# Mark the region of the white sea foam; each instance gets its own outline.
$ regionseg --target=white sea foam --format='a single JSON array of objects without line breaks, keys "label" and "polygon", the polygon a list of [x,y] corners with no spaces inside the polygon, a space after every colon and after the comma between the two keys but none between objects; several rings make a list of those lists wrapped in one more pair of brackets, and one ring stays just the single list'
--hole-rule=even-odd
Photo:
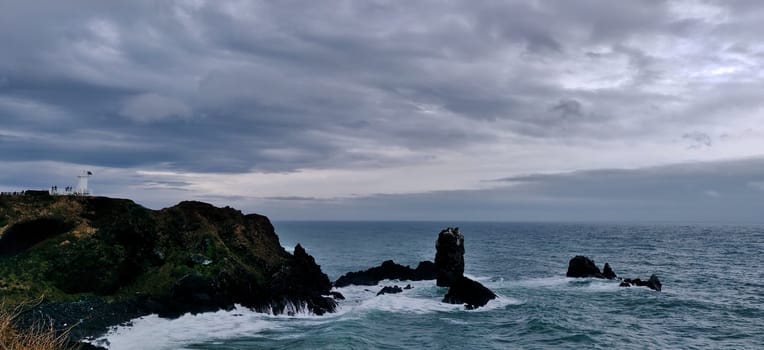
[{"label": "white sea foam", "polygon": [[[477,312],[488,311],[503,308],[510,305],[523,303],[516,299],[499,295],[483,307],[473,310],[465,310],[464,306],[459,304],[448,304],[441,301],[447,289],[435,286],[434,281],[429,281],[382,281],[376,286],[350,286],[336,289],[346,297],[345,301],[340,302],[340,312],[350,314],[367,312],[372,310],[379,311],[424,314],[439,312]],[[411,283],[413,289],[404,289],[402,293],[376,296],[381,287],[387,285],[397,285],[401,287]]]},{"label": "white sea foam", "polygon": [[619,290],[618,281],[612,280],[593,278],[571,278],[563,276],[550,276],[552,277],[535,278],[515,281],[510,283],[510,287],[538,288],[555,289],[562,289],[574,291],[605,292],[611,292]]},{"label": "white sea foam", "polygon": [[[483,307],[473,310],[466,310],[463,305],[446,304],[440,301],[447,289],[435,286],[434,281],[395,281],[385,280],[374,286],[350,286],[334,289],[344,295],[346,299],[339,301],[337,312],[321,316],[302,311],[289,315],[273,315],[255,312],[239,306],[230,311],[222,311],[192,315],[188,314],[172,320],[162,319],[155,315],[146,316],[133,320],[129,325],[115,327],[103,337],[93,342],[113,350],[141,348],[148,350],[184,349],[191,344],[203,342],[207,344],[220,340],[257,336],[258,333],[269,332],[269,337],[289,337],[295,334],[288,329],[295,327],[317,325],[340,320],[360,319],[371,312],[381,312],[415,314],[448,313],[455,316],[448,317],[458,323],[457,313],[468,312],[482,312],[500,309],[510,305],[523,303],[518,300],[500,295]],[[414,287],[397,294],[376,295],[383,286],[390,285],[406,286],[408,284]]]},{"label": "white sea foam", "polygon": [[573,279],[563,276],[553,276],[551,277],[533,278],[531,279],[519,280],[512,282],[513,285],[523,287],[528,287],[533,288],[540,287],[545,288],[565,286]]},{"label": "white sea foam", "polygon": [[130,349],[183,349],[184,344],[217,339],[228,339],[236,337],[249,335],[269,329],[277,329],[280,325],[267,319],[265,314],[256,313],[245,308],[237,308],[231,311],[221,311],[194,315],[188,314],[172,320],[160,318],[156,315],[150,315],[133,320],[129,326],[116,326],[103,337],[94,341],[95,344],[107,345],[110,350]]}]

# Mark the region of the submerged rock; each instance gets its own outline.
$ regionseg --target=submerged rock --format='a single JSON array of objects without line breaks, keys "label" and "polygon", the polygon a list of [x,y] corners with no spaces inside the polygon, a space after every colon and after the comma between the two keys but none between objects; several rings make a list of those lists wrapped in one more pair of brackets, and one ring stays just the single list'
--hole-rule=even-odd
[{"label": "submerged rock", "polygon": [[458,228],[449,228],[441,231],[436,242],[436,248],[435,265],[437,277],[436,285],[442,287],[450,287],[455,280],[463,276],[464,270],[464,238],[460,233]]},{"label": "submerged rock", "polygon": [[415,281],[435,279],[435,265],[429,261],[423,261],[419,263],[416,269],[412,269],[408,266],[398,264],[391,260],[386,260],[379,266],[362,271],[350,272],[337,279],[334,283],[334,287],[344,287],[350,285],[375,285],[384,280],[406,280]]},{"label": "submerged rock", "polygon": [[400,293],[404,290],[402,288],[396,285],[392,286],[386,286],[381,289],[377,294],[377,296],[385,294],[395,294]]},{"label": "submerged rock", "polygon": [[576,256],[569,261],[569,265],[566,274],[567,277],[572,277],[577,278],[588,277],[605,278],[596,265],[593,260],[587,257],[579,255],[580,256]]},{"label": "submerged rock", "polygon": [[496,298],[496,295],[490,290],[478,282],[462,276],[452,281],[451,286],[442,301],[446,303],[455,304],[465,304],[466,309],[473,309],[484,306],[491,300]]}]

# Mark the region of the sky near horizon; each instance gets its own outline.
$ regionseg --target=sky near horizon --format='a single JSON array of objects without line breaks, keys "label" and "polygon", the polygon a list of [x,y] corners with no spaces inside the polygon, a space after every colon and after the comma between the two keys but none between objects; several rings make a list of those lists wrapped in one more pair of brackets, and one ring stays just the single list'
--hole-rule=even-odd
[{"label": "sky near horizon", "polygon": [[595,220],[762,222],[764,187],[764,4],[754,0],[722,1],[271,1],[0,1],[0,190],[73,186],[80,171],[91,169],[93,194],[130,198],[156,209],[184,200],[201,200],[264,214],[276,219]]}]

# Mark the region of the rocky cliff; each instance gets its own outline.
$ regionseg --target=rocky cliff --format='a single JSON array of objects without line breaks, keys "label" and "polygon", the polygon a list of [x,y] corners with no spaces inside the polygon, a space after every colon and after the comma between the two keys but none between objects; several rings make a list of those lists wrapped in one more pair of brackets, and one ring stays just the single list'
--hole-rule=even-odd
[{"label": "rocky cliff", "polygon": [[331,283],[312,257],[298,244],[292,255],[284,250],[268,218],[255,214],[246,215],[232,208],[219,208],[200,202],[184,202],[172,207],[156,211],[145,208],[129,200],[100,197],[0,195],[0,297],[6,305],[44,298],[34,314],[45,314],[64,325],[70,319],[81,323],[82,335],[96,333],[104,327],[142,314],[153,313],[172,317],[187,312],[200,312],[232,307],[235,303],[261,311],[284,314],[305,309],[317,314],[334,311],[336,303],[323,295],[329,294]]}]

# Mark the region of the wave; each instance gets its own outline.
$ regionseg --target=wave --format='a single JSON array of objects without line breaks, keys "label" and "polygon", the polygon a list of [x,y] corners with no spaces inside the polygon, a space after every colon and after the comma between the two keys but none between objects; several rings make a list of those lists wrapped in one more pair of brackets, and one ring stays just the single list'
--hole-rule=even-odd
[{"label": "wave", "polygon": [[[423,314],[439,312],[480,312],[503,308],[509,305],[522,304],[519,300],[497,294],[497,298],[483,307],[473,310],[466,310],[462,304],[448,304],[441,301],[448,288],[437,287],[433,281],[395,281],[385,280],[374,286],[357,286],[353,285],[335,289],[344,295],[347,299],[339,303],[339,313],[349,313],[371,311],[402,312],[408,313]],[[376,296],[381,287],[387,285],[397,285],[402,287],[408,284],[412,285],[413,289],[404,289],[402,293]]]},{"label": "wave", "polygon": [[133,320],[126,325],[113,327],[106,335],[91,342],[97,345],[105,346],[112,350],[143,348],[144,349],[179,349],[178,345],[188,344],[201,341],[207,341],[217,339],[228,339],[280,328],[280,324],[267,320],[266,314],[258,313],[242,307],[237,307],[233,310],[204,313],[195,315],[187,314],[175,319],[166,319],[153,315],[141,317]]},{"label": "wave", "polygon": [[[292,315],[275,315],[256,312],[237,305],[233,310],[212,312],[194,315],[187,314],[175,319],[164,319],[154,315],[141,317],[121,326],[113,327],[106,335],[90,342],[114,350],[139,348],[160,350],[171,349],[184,349],[191,344],[212,342],[245,337],[254,337],[266,333],[268,337],[278,337],[289,333],[293,327],[314,326],[331,322],[364,318],[374,313],[385,313],[426,314],[445,313],[454,322],[459,322],[459,313],[486,312],[505,308],[510,305],[522,304],[520,300],[500,295],[483,307],[473,310],[466,310],[463,305],[448,304],[440,302],[447,289],[435,286],[434,281],[393,281],[385,280],[374,286],[350,286],[333,289],[344,295],[346,299],[339,301],[337,312],[320,316],[295,308],[296,312]],[[413,287],[397,294],[376,295],[382,286],[395,284],[403,287],[409,284]]]},{"label": "wave", "polygon": [[551,276],[545,277],[525,279],[514,281],[510,281],[501,285],[505,288],[528,288],[535,289],[535,288],[568,290],[572,292],[576,291],[589,292],[614,292],[625,289],[619,286],[619,280],[612,280],[593,278],[573,278],[562,276]]}]

